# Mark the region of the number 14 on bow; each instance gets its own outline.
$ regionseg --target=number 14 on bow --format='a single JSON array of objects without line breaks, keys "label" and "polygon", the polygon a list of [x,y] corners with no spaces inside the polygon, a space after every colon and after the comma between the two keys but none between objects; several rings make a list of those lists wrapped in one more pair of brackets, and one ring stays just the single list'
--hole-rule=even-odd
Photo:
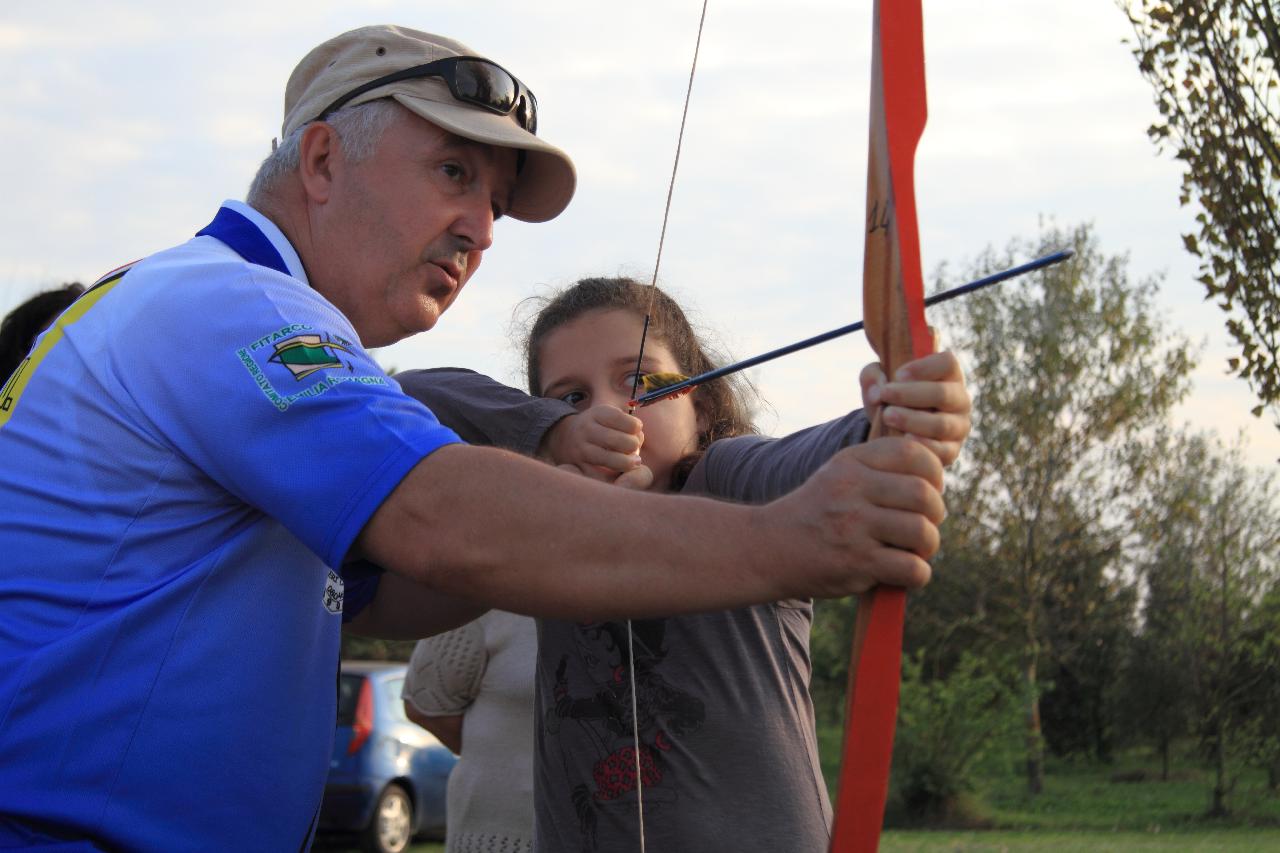
[{"label": "number 14 on bow", "polygon": [[[863,286],[864,318],[867,336],[889,378],[902,364],[933,352],[933,338],[924,318],[923,287],[913,176],[915,152],[926,121],[926,104],[921,0],[876,0],[874,6],[867,195],[867,218]],[[859,853],[877,850],[884,811],[898,704],[905,590],[880,585],[861,597],[850,662],[845,739],[831,843],[831,853]],[[889,434],[877,419],[871,437]]]}]

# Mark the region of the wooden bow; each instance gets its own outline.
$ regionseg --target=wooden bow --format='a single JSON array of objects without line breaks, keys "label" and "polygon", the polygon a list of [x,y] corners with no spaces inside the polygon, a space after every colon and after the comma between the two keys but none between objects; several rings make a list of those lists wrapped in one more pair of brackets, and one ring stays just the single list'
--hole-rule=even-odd
[{"label": "wooden bow", "polygon": [[[876,0],[874,5],[872,74],[863,295],[866,334],[888,378],[904,363],[933,352],[933,338],[924,317],[923,287],[913,177],[915,151],[926,121],[926,105],[921,0]],[[877,850],[883,819],[898,704],[905,590],[882,585],[861,596],[852,646],[844,747],[831,845],[832,853],[859,853]],[[871,437],[890,434],[876,417]]]}]

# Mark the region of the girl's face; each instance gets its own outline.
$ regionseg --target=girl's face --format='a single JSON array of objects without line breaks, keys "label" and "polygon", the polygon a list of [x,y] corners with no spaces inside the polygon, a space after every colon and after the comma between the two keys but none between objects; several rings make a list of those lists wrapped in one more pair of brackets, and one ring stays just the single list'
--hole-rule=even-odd
[{"label": "girl's face", "polygon": [[[581,411],[605,403],[625,410],[633,391],[643,318],[624,309],[596,309],[554,329],[542,339],[540,354],[542,396],[563,399]],[[697,450],[700,421],[690,395],[673,400],[665,400],[634,412],[643,423],[644,437],[640,458],[654,473],[653,490],[668,490],[673,467],[680,459]],[[665,343],[651,334],[645,346],[640,373],[683,372]]]}]

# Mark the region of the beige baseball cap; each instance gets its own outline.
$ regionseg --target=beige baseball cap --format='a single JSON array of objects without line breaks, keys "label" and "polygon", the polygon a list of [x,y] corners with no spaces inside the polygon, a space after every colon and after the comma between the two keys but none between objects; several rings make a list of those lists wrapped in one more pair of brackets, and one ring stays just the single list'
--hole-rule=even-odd
[{"label": "beige baseball cap", "polygon": [[[312,50],[295,69],[286,86],[283,137],[330,111],[337,101],[344,106],[390,97],[417,115],[450,132],[467,139],[526,152],[507,215],[523,221],[538,222],[550,220],[563,211],[573,196],[577,180],[573,163],[565,152],[547,143],[522,126],[522,119],[533,131],[537,105],[529,91],[508,72],[455,40],[394,25],[366,26],[337,36]],[[347,99],[347,95],[385,77],[449,57],[469,57],[485,61],[478,66],[507,73],[528,100],[506,115],[455,97],[447,81],[440,76],[410,76],[379,83]],[[487,93],[482,85],[477,91]]]}]

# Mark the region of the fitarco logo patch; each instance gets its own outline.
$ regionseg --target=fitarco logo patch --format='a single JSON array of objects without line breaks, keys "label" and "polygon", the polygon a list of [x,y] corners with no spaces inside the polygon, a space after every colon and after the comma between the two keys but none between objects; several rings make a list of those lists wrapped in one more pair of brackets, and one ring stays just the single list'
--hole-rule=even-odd
[{"label": "fitarco logo patch", "polygon": [[274,354],[267,361],[285,366],[293,375],[295,380],[299,381],[321,370],[347,367],[338,357],[339,352],[350,353],[345,341],[341,343],[333,340],[326,340],[317,334],[302,334],[273,343]]},{"label": "fitarco logo patch", "polygon": [[[355,382],[370,385],[387,385],[388,381],[372,362],[358,357],[360,347],[339,335],[319,333],[307,324],[290,324],[263,336],[236,350],[236,355],[264,396],[282,413],[296,403],[319,396],[344,383]],[[286,383],[284,390],[276,387],[272,379]],[[308,379],[314,380],[303,388],[296,384]],[[356,368],[367,364],[366,373],[357,373]]]}]

